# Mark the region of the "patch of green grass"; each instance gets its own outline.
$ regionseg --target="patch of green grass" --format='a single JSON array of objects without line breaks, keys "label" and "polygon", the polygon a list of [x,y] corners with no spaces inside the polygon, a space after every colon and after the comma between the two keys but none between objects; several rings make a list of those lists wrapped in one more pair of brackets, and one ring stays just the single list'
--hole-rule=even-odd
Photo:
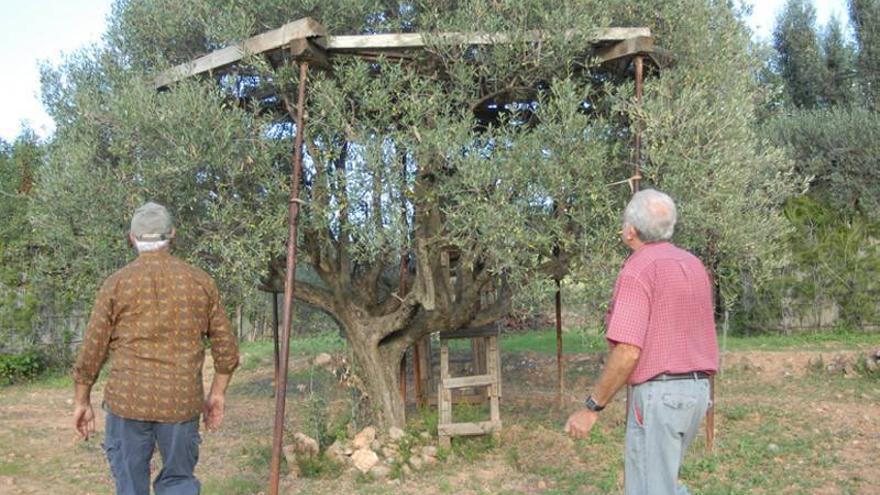
[{"label": "patch of green grass", "polygon": [[454,423],[465,422],[476,422],[487,421],[490,419],[489,406],[488,404],[470,404],[465,403],[461,404],[453,404],[452,409],[452,419]]},{"label": "patch of green grass", "polygon": [[450,480],[446,479],[441,479],[437,485],[438,490],[442,493],[453,493],[454,489]]},{"label": "patch of green grass", "polygon": [[298,458],[296,460],[299,467],[301,476],[308,478],[320,478],[333,479],[338,477],[343,471],[343,465],[322,454],[317,456]]},{"label": "patch of green grass", "polygon": [[741,404],[733,404],[725,407],[719,411],[723,414],[725,418],[731,421],[735,421],[744,419],[748,415],[750,411],[749,407]]},{"label": "patch of green grass", "polygon": [[[335,375],[324,367],[313,367],[292,371],[288,375],[287,391],[290,396],[302,393],[317,393],[324,394],[334,389],[337,382]],[[261,376],[247,380],[233,381],[230,387],[230,391],[244,396],[271,396],[273,392],[273,376]]]},{"label": "patch of green grass", "polygon": [[[500,339],[501,353],[524,353],[531,352],[543,354],[555,354],[557,350],[556,332],[555,328],[543,328],[523,332],[509,333],[503,333]],[[607,342],[603,334],[595,329],[576,328],[562,331],[564,353],[579,353],[602,352],[607,350]],[[472,342],[468,339],[456,339],[449,341],[450,352],[470,352]]]},{"label": "patch of green grass", "polygon": [[[322,352],[331,353],[341,350],[345,347],[345,341],[340,337],[339,333],[334,331],[311,335],[301,336],[293,336],[290,342],[289,351],[291,356],[303,356],[314,355]],[[245,342],[241,344],[240,351],[243,357],[242,369],[247,370],[255,369],[262,366],[271,366],[273,362],[274,350],[274,344],[270,339],[251,342]]]},{"label": "patch of green grass", "polygon": [[439,420],[439,414],[436,407],[421,407],[418,415],[408,415],[406,431],[412,436],[417,437],[423,432],[428,432],[432,437],[436,437]]},{"label": "patch of green grass", "polygon": [[0,475],[7,476],[14,476],[22,474],[25,470],[25,463],[14,460],[12,461],[6,461],[0,462]]},{"label": "patch of green grass", "polygon": [[[557,351],[556,332],[554,328],[529,331],[521,333],[503,334],[500,340],[501,353],[515,353],[532,352],[546,354],[555,354]],[[578,353],[603,352],[607,350],[607,344],[604,335],[595,330],[577,329],[562,332],[563,349],[564,353]]]},{"label": "patch of green grass", "polygon": [[490,435],[472,437],[455,437],[452,441],[452,453],[457,457],[462,459],[467,463],[472,463],[488,452],[492,450],[496,447],[496,442],[494,436]]},{"label": "patch of green grass", "polygon": [[73,388],[73,381],[71,375],[65,372],[55,371],[46,375],[39,380],[39,384],[48,388],[55,389]]},{"label": "patch of green grass", "polygon": [[211,479],[205,480],[202,486],[202,492],[206,494],[241,495],[251,495],[261,492],[265,487],[266,483],[262,475],[250,474],[245,474],[229,478],[218,480]]},{"label": "patch of green grass", "polygon": [[[248,444],[241,448],[238,455],[239,465],[245,472],[258,472],[267,471],[271,461],[272,449],[270,445],[254,444]],[[281,471],[286,473],[286,462],[284,458],[281,459]]]}]

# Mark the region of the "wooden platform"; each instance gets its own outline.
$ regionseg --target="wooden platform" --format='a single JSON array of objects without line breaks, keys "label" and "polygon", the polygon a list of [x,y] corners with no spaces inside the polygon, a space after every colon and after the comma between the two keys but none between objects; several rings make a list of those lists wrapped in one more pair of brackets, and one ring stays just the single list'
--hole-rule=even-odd
[{"label": "wooden platform", "polygon": [[[312,59],[319,66],[329,66],[333,56],[359,56],[369,58],[384,56],[392,58],[412,58],[426,47],[442,45],[462,45],[471,46],[501,44],[517,42],[538,42],[549,38],[551,33],[539,31],[516,33],[467,33],[453,32],[431,33],[396,33],[361,35],[330,35],[324,26],[308,16],[247,39],[240,43],[214,51],[189,62],[178,65],[157,75],[155,79],[155,88],[163,88],[183,79],[200,74],[218,75],[233,70],[243,70],[242,64],[248,56],[262,55],[278,67],[287,57]],[[663,63],[665,52],[654,47],[650,29],[645,27],[607,27],[597,29],[588,35],[591,45],[585,48],[586,54],[595,58],[601,63],[639,54],[645,55],[659,65]],[[562,35],[569,37],[579,34],[572,29]]]}]

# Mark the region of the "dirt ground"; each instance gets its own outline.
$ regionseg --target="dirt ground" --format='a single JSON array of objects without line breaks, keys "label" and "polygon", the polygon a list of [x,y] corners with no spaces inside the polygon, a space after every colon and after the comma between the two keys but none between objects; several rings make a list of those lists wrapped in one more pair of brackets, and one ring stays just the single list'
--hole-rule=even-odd
[{"label": "dirt ground", "polygon": [[[716,444],[714,453],[707,455],[702,437],[692,447],[681,476],[694,493],[731,493],[880,494],[880,379],[826,368],[839,356],[863,355],[866,350],[828,351],[735,352],[725,355],[723,372],[716,380]],[[503,355],[504,396],[502,406],[503,433],[497,442],[478,438],[455,443],[451,452],[441,454],[439,463],[379,481],[345,470],[311,473],[315,477],[284,478],[284,494],[529,494],[622,493],[623,393],[604,413],[590,440],[574,442],[560,432],[566,415],[577,408],[601,366],[602,354],[568,355],[566,370],[566,406],[560,410],[555,404],[555,360],[551,355],[511,354]],[[110,474],[100,446],[103,433],[88,442],[77,441],[71,424],[72,394],[68,380],[0,388],[0,494],[112,494]],[[227,399],[226,422],[220,431],[204,435],[198,471],[206,495],[254,494],[266,491],[273,405],[270,363],[247,364],[235,377]],[[344,416],[350,406],[348,393],[330,372],[312,366],[309,358],[297,358],[291,363],[288,432],[314,430],[315,422]],[[407,413],[415,419],[408,432],[415,443],[436,444],[436,439],[421,432],[431,430],[430,421],[419,421],[419,412],[413,408]],[[101,388],[93,393],[93,403],[100,404]],[[103,431],[103,413],[99,413],[98,430]]]}]

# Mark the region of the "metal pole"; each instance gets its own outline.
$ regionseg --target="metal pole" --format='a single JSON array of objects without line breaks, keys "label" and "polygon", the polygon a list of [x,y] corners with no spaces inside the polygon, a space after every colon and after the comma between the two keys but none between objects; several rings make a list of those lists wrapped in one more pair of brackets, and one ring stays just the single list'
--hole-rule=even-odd
[{"label": "metal pole", "polygon": [[274,366],[273,385],[273,392],[277,393],[278,378],[280,366],[279,355],[279,322],[278,299],[278,293],[273,291],[272,295],[273,309],[272,313],[273,317],[273,339],[274,347],[273,362]]},{"label": "metal pole", "polygon": [[[641,167],[641,142],[642,134],[640,122],[633,122],[632,124],[635,129],[634,136],[635,136],[633,153],[634,159],[634,173],[632,183],[632,193],[640,191]],[[634,59],[635,77],[635,94],[637,107],[641,110],[643,91],[644,67],[644,60],[643,55],[636,55]],[[632,395],[632,387],[627,384],[626,413],[626,423],[628,426],[628,420],[630,412],[630,406]]]},{"label": "metal pole", "polygon": [[304,108],[308,62],[301,61],[297,104],[296,109],[296,131],[294,149],[294,160],[290,186],[288,250],[286,267],[285,292],[280,349],[280,368],[278,374],[271,464],[269,494],[279,495],[280,462],[282,451],[285,410],[290,338],[294,297],[294,280],[296,265],[297,222],[299,207],[298,195],[302,161],[302,145],[304,130]]},{"label": "metal pole", "polygon": [[[639,191],[641,174],[641,149],[642,131],[640,122],[635,122],[634,158],[635,166],[634,172],[633,191],[635,192]],[[642,55],[636,55],[634,62],[635,66],[635,94],[637,107],[641,110],[643,91],[644,65],[644,60]]]},{"label": "metal pole", "polygon": [[561,282],[557,277],[556,282],[557,289],[555,296],[556,331],[557,357],[557,402],[559,407],[562,408],[563,404],[564,383],[563,382],[563,352],[562,329],[561,300]]},{"label": "metal pole", "polygon": [[706,417],[706,446],[707,454],[712,454],[714,446],[714,437],[715,429],[714,425],[715,393],[715,379],[714,375],[709,377],[710,383],[710,402]]}]

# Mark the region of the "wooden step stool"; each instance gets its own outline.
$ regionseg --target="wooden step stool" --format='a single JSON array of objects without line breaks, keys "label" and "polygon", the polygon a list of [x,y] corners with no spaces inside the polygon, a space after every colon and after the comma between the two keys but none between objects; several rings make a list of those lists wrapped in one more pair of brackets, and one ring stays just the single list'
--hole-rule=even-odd
[{"label": "wooden step stool", "polygon": [[[498,435],[501,429],[500,408],[501,385],[500,370],[500,356],[498,342],[498,329],[494,327],[481,327],[483,328],[466,329],[440,334],[440,382],[438,388],[438,434],[440,447],[451,448],[451,438],[455,436],[466,436],[490,434]],[[452,423],[452,390],[470,387],[486,387],[490,411],[489,421]],[[485,373],[469,376],[451,377],[449,373],[449,356],[448,341],[454,339],[473,339],[475,349],[485,349],[485,370],[475,369]],[[477,345],[477,340],[481,340],[485,345]]]}]

